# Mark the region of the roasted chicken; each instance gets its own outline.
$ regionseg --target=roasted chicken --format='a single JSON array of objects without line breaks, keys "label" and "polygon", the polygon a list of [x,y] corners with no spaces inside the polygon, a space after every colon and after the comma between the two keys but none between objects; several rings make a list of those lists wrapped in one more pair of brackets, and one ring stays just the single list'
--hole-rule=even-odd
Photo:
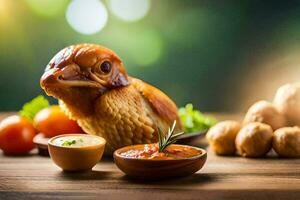
[{"label": "roasted chicken", "polygon": [[175,119],[177,122],[177,129],[181,131],[181,125],[176,106],[174,102],[166,95],[158,89],[138,79],[128,76],[123,63],[119,57],[111,50],[101,46],[92,44],[80,44],[67,47],[59,52],[49,63],[40,81],[41,86],[47,94],[60,100],[60,104],[63,109],[72,119],[76,120],[83,130],[89,134],[99,135],[105,138],[107,142],[106,151],[111,154],[117,148],[129,145],[143,143],[151,143],[157,141],[157,130],[159,129],[164,133]]}]

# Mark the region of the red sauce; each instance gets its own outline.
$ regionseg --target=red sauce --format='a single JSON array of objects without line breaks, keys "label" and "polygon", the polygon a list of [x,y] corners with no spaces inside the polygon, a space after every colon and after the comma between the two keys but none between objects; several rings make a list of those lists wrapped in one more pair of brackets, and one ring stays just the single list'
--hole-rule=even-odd
[{"label": "red sauce", "polygon": [[166,160],[181,159],[194,157],[201,154],[201,150],[199,150],[195,148],[182,145],[178,145],[174,144],[168,146],[163,152],[159,152],[158,144],[147,144],[143,145],[138,145],[134,146],[130,149],[124,152],[120,153],[121,156],[129,158],[147,159],[158,160]]}]

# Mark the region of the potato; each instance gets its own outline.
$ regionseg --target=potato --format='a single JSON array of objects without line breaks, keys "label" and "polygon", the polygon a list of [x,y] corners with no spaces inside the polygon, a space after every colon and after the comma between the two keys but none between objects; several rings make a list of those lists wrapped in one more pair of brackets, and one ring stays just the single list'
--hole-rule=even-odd
[{"label": "potato", "polygon": [[240,129],[240,123],[233,121],[227,120],[229,121],[226,121],[220,122],[210,129],[207,134],[206,137],[212,149],[216,154],[223,155],[230,155],[234,154],[236,150],[235,145],[235,140],[236,136]]},{"label": "potato", "polygon": [[263,156],[269,152],[272,146],[273,131],[272,130],[271,126],[258,122],[252,122],[243,127],[238,134],[235,141],[236,147],[238,151],[239,154],[245,157],[259,157]]},{"label": "potato", "polygon": [[274,133],[273,144],[273,148],[278,155],[284,157],[300,157],[300,128],[298,127],[286,127],[276,130]]},{"label": "potato", "polygon": [[265,101],[258,101],[250,107],[244,119],[244,120],[243,124],[247,124],[253,122],[259,122],[267,124],[271,126],[273,130],[286,126],[286,119],[284,115],[280,113],[277,109],[272,103]]},{"label": "potato", "polygon": [[280,87],[277,91],[274,100],[274,104],[280,112],[284,114],[286,117],[289,123],[289,125],[294,126],[300,126],[300,83],[296,83],[292,84],[287,84]]}]

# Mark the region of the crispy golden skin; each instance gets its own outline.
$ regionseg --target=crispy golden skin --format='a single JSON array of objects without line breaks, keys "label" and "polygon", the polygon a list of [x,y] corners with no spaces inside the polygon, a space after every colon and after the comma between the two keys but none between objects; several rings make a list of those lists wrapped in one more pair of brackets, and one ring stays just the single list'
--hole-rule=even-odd
[{"label": "crispy golden skin", "polygon": [[107,140],[107,145],[106,152],[111,153],[116,149],[128,145],[144,143],[151,143],[157,141],[157,128],[166,131],[173,121],[177,119],[178,125],[177,129],[181,130],[181,125],[176,106],[174,102],[166,95],[156,88],[140,80],[128,76],[121,60],[115,53],[108,49],[97,45],[86,44],[82,44],[68,47],[59,52],[49,63],[44,74],[41,79],[41,86],[45,91],[49,95],[59,99],[62,107],[71,118],[76,120],[79,124],[87,133],[102,136]]}]

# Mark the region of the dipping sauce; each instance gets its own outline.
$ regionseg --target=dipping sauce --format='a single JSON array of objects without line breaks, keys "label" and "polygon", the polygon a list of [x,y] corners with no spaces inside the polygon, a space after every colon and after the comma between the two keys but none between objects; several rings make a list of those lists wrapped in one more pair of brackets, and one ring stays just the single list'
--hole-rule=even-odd
[{"label": "dipping sauce", "polygon": [[163,152],[159,152],[159,149],[158,144],[147,144],[143,145],[137,145],[132,147],[132,149],[126,151],[119,154],[123,157],[130,158],[144,159],[161,160],[169,160],[182,159],[194,157],[199,155],[202,154],[202,151],[198,149],[189,146],[172,144],[167,147]]},{"label": "dipping sauce", "polygon": [[70,135],[72,136],[69,136],[59,137],[53,140],[52,143],[57,146],[68,147],[81,147],[99,145],[97,144],[103,143],[103,141],[97,138],[89,136],[88,135],[84,136]]},{"label": "dipping sauce", "polygon": [[97,136],[93,135],[79,134],[66,134],[62,135],[56,136],[48,140],[48,147],[50,156],[54,163],[58,166],[65,171],[76,171],[89,170],[93,168],[101,159],[104,151],[106,142],[104,138]]}]

